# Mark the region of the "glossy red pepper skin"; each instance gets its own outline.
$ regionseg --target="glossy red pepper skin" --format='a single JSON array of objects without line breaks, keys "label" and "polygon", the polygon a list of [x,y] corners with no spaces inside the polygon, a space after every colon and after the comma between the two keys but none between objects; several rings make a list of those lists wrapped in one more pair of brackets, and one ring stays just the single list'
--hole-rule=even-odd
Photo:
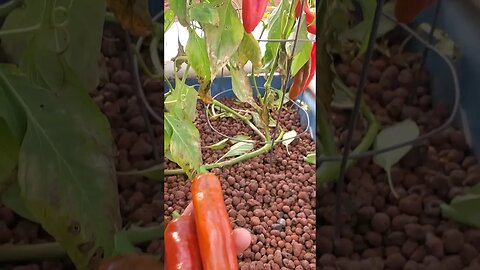
[{"label": "glossy red pepper skin", "polygon": [[[307,1],[305,1],[303,8],[305,15],[307,27],[307,31],[312,34],[316,34],[316,24],[314,23],[313,22],[315,18],[315,14],[310,10],[308,6]],[[295,13],[296,18],[298,19],[299,16],[301,11],[301,1],[303,0],[298,0],[296,8]]]},{"label": "glossy red pepper skin", "polygon": [[155,270],[162,269],[162,264],[155,259],[154,257],[146,255],[138,254],[129,254],[127,255],[123,255],[109,258],[102,262],[100,266],[99,265],[99,270]]},{"label": "glossy red pepper skin", "polygon": [[395,16],[397,20],[401,23],[406,23],[404,24],[412,23],[418,14],[427,7],[432,4],[433,0],[397,0],[395,6]]},{"label": "glossy red pepper skin", "polygon": [[268,4],[268,0],[242,0],[242,16],[243,24],[244,28],[247,33],[251,33],[256,27],[262,19]]},{"label": "glossy red pepper skin", "polygon": [[165,253],[165,262],[166,270],[201,270],[202,266],[195,226],[194,217],[192,216],[181,216],[168,223],[164,233]]},{"label": "glossy red pepper skin", "polygon": [[316,40],[315,40],[312,45],[312,48],[310,58],[311,61],[309,75],[303,87],[302,91],[303,91],[307,88],[314,76],[316,71]]},{"label": "glossy red pepper skin", "polygon": [[311,59],[309,59],[305,65],[295,74],[293,83],[292,84],[289,91],[289,98],[292,100],[300,94],[304,89],[305,84],[309,75],[311,63]]},{"label": "glossy red pepper skin", "polygon": [[214,270],[238,270],[239,268],[236,249],[234,244],[232,232],[232,226],[225,206],[223,193],[220,181],[218,177],[211,173],[204,173],[196,175],[192,183],[192,198],[197,235],[203,267],[203,269]]}]

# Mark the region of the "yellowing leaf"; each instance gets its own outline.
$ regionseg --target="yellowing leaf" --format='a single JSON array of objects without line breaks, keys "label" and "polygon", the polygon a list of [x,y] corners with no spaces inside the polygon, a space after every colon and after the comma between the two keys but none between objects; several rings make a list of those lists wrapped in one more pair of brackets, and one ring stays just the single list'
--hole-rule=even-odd
[{"label": "yellowing leaf", "polygon": [[123,29],[127,31],[131,34],[135,36],[149,36],[152,32],[152,19],[148,9],[148,0],[107,0],[107,4],[109,9],[113,12],[116,18],[121,24]]}]

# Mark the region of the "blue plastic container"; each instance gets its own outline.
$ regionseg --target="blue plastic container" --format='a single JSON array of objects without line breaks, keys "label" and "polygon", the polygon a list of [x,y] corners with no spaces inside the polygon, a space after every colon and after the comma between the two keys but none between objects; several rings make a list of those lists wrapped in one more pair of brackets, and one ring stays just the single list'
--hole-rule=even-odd
[{"label": "blue plastic container", "polygon": [[[455,126],[463,128],[467,141],[478,158],[480,157],[480,121],[477,119],[480,114],[480,69],[478,68],[480,64],[480,55],[477,50],[480,46],[480,6],[473,1],[447,1],[443,0],[438,19],[438,28],[446,32],[459,48],[461,54],[459,59],[455,63],[460,82],[460,110],[457,114]],[[430,73],[431,85],[433,101],[445,103],[451,108],[454,96],[452,78],[446,64],[434,53],[429,53],[426,64],[427,69]],[[431,23],[433,19],[434,7],[431,7],[420,15],[416,23]]]},{"label": "blue plastic container", "polygon": [[[316,111],[315,98],[312,93],[308,91],[304,91],[304,94],[299,95],[298,99],[306,103],[308,106],[309,127],[308,128],[311,136],[315,141],[315,123]],[[232,84],[231,77],[224,77],[222,78],[216,78],[213,82],[211,88],[211,92],[212,96],[223,93],[216,98],[228,97],[226,98],[235,98],[233,91],[223,92],[226,90],[232,89]],[[281,77],[276,75],[272,81],[272,87],[279,89],[281,88]],[[303,111],[299,113],[300,117],[300,121],[303,127],[307,127],[306,126],[308,122],[307,117]],[[259,87],[263,86],[266,80],[262,77],[256,77],[256,82]],[[186,85],[197,85],[198,81],[195,79],[186,79]],[[167,92],[169,88],[167,84],[164,85],[164,91]],[[171,81],[173,87],[175,87],[174,81]],[[259,90],[263,95],[262,89]]]}]

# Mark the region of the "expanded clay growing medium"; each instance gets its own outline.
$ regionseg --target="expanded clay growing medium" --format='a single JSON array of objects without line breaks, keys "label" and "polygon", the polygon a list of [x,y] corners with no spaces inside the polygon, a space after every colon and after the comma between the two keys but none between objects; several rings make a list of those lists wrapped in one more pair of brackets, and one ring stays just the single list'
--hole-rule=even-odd
[{"label": "expanded clay growing medium", "polygon": [[[441,203],[448,203],[456,196],[464,193],[474,185],[480,183],[480,165],[467,145],[462,131],[451,127],[425,142],[417,145],[391,170],[394,186],[400,198],[395,198],[390,191],[385,172],[369,158],[362,159],[348,171],[342,199],[345,212],[341,215],[344,222],[339,245],[335,246],[333,242],[335,229],[335,187],[331,185],[318,191],[318,211],[320,217],[318,247],[321,255],[318,259],[320,269],[367,269],[371,270],[390,269],[436,269],[458,270],[463,269],[480,269],[480,230],[460,224],[442,217],[440,207]],[[390,50],[393,56],[389,58],[378,56],[372,61],[365,93],[365,99],[384,127],[408,118],[413,119],[419,126],[422,134],[440,126],[448,116],[449,112],[445,106],[432,107],[432,100],[429,89],[427,76],[422,74],[420,84],[416,84],[415,74],[420,65],[420,55],[407,52],[398,54],[398,47],[393,46]],[[339,74],[350,87],[357,87],[362,66],[362,59],[352,61],[346,55],[336,67]],[[332,121],[340,146],[345,142],[348,114],[342,110],[334,113]],[[354,136],[353,146],[358,145],[366,127],[360,122]]]},{"label": "expanded clay growing medium", "polygon": [[[272,151],[229,167],[215,169],[211,171],[220,177],[222,184],[228,213],[235,228],[245,228],[251,232],[253,240],[249,248],[239,256],[239,269],[315,269],[316,236],[315,219],[315,176],[314,165],[304,162],[303,157],[315,150],[315,145],[307,132],[289,144],[289,155],[284,144],[278,143]],[[165,176],[165,216],[170,217],[175,210],[181,213],[191,200],[190,181],[183,176]],[[212,131],[208,125],[203,103],[197,106],[198,115],[195,123],[200,132],[203,163],[214,163],[229,150],[229,146],[221,150],[213,150],[206,147],[225,139]],[[259,140],[250,128],[237,119],[227,118],[212,120],[212,125],[221,132],[232,137],[239,134],[249,135],[253,139]],[[281,114],[280,124],[287,131],[294,129],[300,134],[305,128],[301,126],[296,108],[288,104]],[[231,100],[221,100],[225,105],[235,108],[243,108]],[[167,161],[167,169],[177,168],[176,164]],[[255,149],[262,147],[256,144]]]}]

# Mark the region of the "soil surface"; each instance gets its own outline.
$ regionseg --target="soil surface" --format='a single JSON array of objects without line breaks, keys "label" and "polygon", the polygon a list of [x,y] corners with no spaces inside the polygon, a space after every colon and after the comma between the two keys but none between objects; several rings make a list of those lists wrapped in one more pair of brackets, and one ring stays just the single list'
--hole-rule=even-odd
[{"label": "soil surface", "polygon": [[[472,186],[480,182],[480,165],[469,149],[462,132],[458,129],[451,127],[423,143],[417,145],[396,165],[392,169],[392,176],[395,188],[401,198],[395,198],[389,190],[385,172],[368,158],[362,159],[348,171],[342,199],[344,210],[342,217],[344,224],[339,243],[334,245],[335,189],[334,184],[318,190],[318,247],[320,255],[317,261],[319,269],[393,269],[449,269],[480,269],[480,230],[466,226],[442,217],[440,207],[441,203],[449,203],[456,195],[464,193]],[[392,47],[392,58],[377,55],[368,74],[368,82],[365,99],[384,127],[408,118],[417,122],[422,134],[440,126],[448,118],[449,111],[447,107],[441,105],[433,107],[426,74],[422,73],[417,81],[416,73],[420,65],[420,56],[407,52],[398,52],[398,48]],[[363,60],[353,60],[345,55],[337,67],[338,72],[350,87],[356,87],[359,81]],[[340,147],[345,143],[348,114],[343,111],[336,111],[332,120]],[[354,136],[353,144],[357,145],[360,141],[365,128],[364,124],[360,123]]]},{"label": "soil surface", "polygon": [[[304,161],[303,157],[315,150],[315,145],[307,132],[289,144],[289,154],[283,144],[277,144],[272,151],[229,167],[213,169],[212,172],[219,176],[222,183],[228,213],[235,228],[244,228],[252,232],[253,240],[251,245],[239,258],[240,269],[315,269],[316,230],[315,201],[315,173],[314,166]],[[165,180],[165,215],[169,218],[174,210],[181,213],[191,200],[190,181],[183,176],[167,176]],[[203,163],[214,163],[229,150],[229,146],[221,150],[213,150],[206,147],[222,140],[222,136],[212,131],[207,122],[204,106],[199,104],[197,108],[198,114],[196,125],[201,134]],[[212,121],[212,125],[221,132],[232,137],[239,134],[245,134],[259,141],[253,130],[240,121],[230,118],[221,118]],[[289,105],[281,114],[280,122],[286,131],[294,129],[300,134],[305,128],[301,127],[297,110]],[[229,100],[220,100],[226,105],[235,108],[243,108]],[[167,161],[166,168],[176,168],[176,164]],[[262,146],[257,144],[255,150]]]},{"label": "soil surface", "polygon": [[[127,171],[135,169],[143,169],[162,161],[155,161],[153,150],[152,140],[138,104],[133,85],[133,77],[130,73],[130,66],[127,53],[123,40],[123,33],[117,29],[105,29],[102,51],[106,66],[107,80],[101,83],[92,95],[101,110],[107,117],[111,125],[118,152],[116,166],[118,171]],[[124,225],[151,226],[160,224],[163,220],[163,183],[154,181],[142,177],[128,176],[118,176],[118,181],[120,208]],[[8,243],[17,244],[29,244],[55,241],[39,225],[26,220],[12,212],[11,210],[0,204],[0,245]],[[76,269],[68,259],[62,260],[51,260],[11,264],[0,264],[0,269],[27,270],[59,270]],[[149,102],[156,112],[162,115],[163,107],[163,85],[158,81],[151,81],[142,77],[142,82]],[[144,252],[163,256],[163,241],[156,240],[141,247]],[[155,143],[160,146],[163,139],[163,130],[160,123],[151,120]]]}]

